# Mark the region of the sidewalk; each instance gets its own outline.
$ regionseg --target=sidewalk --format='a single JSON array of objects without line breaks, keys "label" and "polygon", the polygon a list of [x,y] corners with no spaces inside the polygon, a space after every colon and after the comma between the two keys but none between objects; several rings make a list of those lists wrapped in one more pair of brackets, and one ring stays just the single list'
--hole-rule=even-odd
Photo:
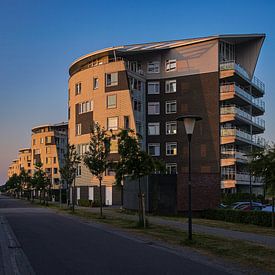
[{"label": "sidewalk", "polygon": [[[238,231],[223,229],[224,228],[212,227],[203,225],[193,224],[193,232],[217,236],[226,238],[239,240],[251,242],[263,245],[270,248],[275,249],[275,237],[271,236],[257,234]],[[147,216],[147,218],[150,224],[165,226],[186,231],[188,230],[188,223],[180,221],[170,220],[166,218]],[[138,220],[137,215],[126,214],[117,212],[117,208],[105,207],[103,210],[104,215],[107,217],[115,217],[124,219],[129,220]],[[82,207],[76,206],[76,209],[79,209],[95,213],[99,213],[99,208],[92,208]]]}]

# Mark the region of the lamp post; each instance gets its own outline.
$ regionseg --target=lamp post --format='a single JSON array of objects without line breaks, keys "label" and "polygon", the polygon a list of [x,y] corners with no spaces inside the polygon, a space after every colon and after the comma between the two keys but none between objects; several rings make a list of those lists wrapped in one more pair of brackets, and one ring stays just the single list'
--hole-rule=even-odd
[{"label": "lamp post", "polygon": [[192,241],[192,199],[191,180],[191,141],[196,121],[198,121],[202,119],[201,117],[194,115],[184,115],[177,117],[177,121],[183,121],[185,129],[188,139],[188,239]]}]

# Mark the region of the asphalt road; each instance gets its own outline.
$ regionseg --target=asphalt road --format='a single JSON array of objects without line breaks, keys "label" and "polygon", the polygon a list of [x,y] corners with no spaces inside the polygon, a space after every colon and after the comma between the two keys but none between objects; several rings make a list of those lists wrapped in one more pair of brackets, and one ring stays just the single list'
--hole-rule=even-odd
[{"label": "asphalt road", "polygon": [[26,202],[0,196],[0,216],[4,216],[8,222],[36,274],[58,275],[67,274],[128,274],[151,274],[155,275],[160,274],[230,274],[211,264],[207,264],[192,260],[177,252],[158,246],[151,245],[134,238],[130,238],[110,231],[110,229],[91,224],[87,224],[77,219],[57,214],[50,210],[42,208],[33,207]]}]

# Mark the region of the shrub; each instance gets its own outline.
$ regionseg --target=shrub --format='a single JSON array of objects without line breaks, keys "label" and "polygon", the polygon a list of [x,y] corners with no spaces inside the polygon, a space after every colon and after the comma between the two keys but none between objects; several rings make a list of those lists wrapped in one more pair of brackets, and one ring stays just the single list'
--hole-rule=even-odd
[{"label": "shrub", "polygon": [[267,212],[255,211],[244,211],[228,209],[211,209],[203,211],[202,210],[201,217],[202,218],[216,220],[220,220],[228,222],[238,223],[251,224],[268,227],[271,227],[272,222],[271,221],[272,213]]},{"label": "shrub", "polygon": [[79,199],[78,201],[78,205],[81,206],[86,207],[90,207],[91,205],[90,201],[87,199]]},{"label": "shrub", "polygon": [[[230,205],[236,202],[241,201],[249,201],[250,199],[250,194],[248,193],[236,193],[232,194],[222,194],[222,203],[227,204],[225,205]],[[260,202],[264,203],[265,201],[263,196],[261,195],[256,196],[255,194],[252,194],[252,200],[256,202]]]}]

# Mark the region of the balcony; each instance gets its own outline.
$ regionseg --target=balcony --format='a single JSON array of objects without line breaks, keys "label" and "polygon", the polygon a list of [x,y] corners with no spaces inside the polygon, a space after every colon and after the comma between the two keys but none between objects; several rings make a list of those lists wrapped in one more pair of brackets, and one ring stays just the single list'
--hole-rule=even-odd
[{"label": "balcony", "polygon": [[233,137],[233,140],[227,143],[235,142],[235,139],[237,139],[240,141],[252,144],[253,145],[259,147],[264,147],[266,143],[264,138],[254,135],[252,135],[240,129],[231,127],[233,128],[221,128],[221,137]]},{"label": "balcony", "polygon": [[[262,115],[265,111],[265,103],[262,99],[258,98],[256,98],[249,93],[245,88],[233,82],[231,83],[221,84],[220,87],[220,101],[229,100],[235,99],[234,100],[234,101],[237,105],[244,106],[250,104],[252,105],[252,110],[254,115]],[[234,95],[238,96],[234,99]]]},{"label": "balcony", "polygon": [[265,93],[265,84],[260,80],[257,77],[253,76],[252,79],[249,77],[249,75],[243,67],[235,62],[236,61],[228,61],[220,63],[220,71],[224,71],[233,70],[240,76],[246,80],[246,81],[263,94]]},{"label": "balcony", "polygon": [[[265,121],[262,119],[258,117],[254,117],[245,110],[242,109],[233,105],[231,106],[225,106],[220,108],[220,114],[223,115],[232,115],[232,117],[227,118],[227,122],[228,121],[235,119],[235,117],[237,117],[245,121],[258,129],[253,129],[253,133],[261,133],[265,128]],[[226,118],[221,117],[221,122],[225,122]]]},{"label": "balcony", "polygon": [[235,185],[250,185],[250,178],[251,176],[251,182],[253,186],[262,186],[264,183],[264,181],[262,177],[256,177],[252,175],[250,176],[250,174],[246,172],[237,172],[232,169],[228,170],[227,169],[223,169],[222,174],[221,173],[223,183],[226,184],[226,181],[234,181]]},{"label": "balcony", "polygon": [[247,152],[231,149],[233,150],[227,149],[222,149],[221,152],[221,158],[224,159],[233,159],[240,162],[246,163],[248,161]]}]

